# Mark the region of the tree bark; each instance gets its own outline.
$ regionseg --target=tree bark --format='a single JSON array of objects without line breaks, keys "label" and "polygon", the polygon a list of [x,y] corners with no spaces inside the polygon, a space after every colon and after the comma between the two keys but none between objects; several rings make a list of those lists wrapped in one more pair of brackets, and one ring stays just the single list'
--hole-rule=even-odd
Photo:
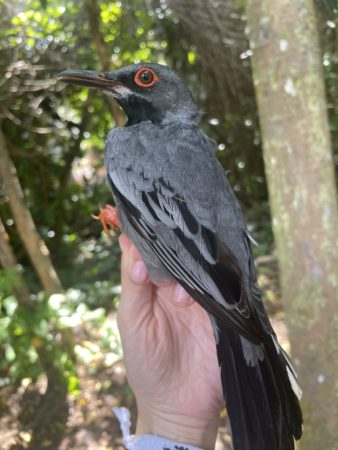
[{"label": "tree bark", "polygon": [[267,176],[274,234],[277,247],[282,291],[294,360],[303,391],[304,433],[300,446],[307,450],[338,449],[338,355],[337,351],[338,333],[338,254],[337,250],[338,220],[333,165],[320,53],[313,0],[248,0],[247,12],[250,42],[253,53],[252,59],[253,71],[263,141],[265,168]]},{"label": "tree bark", "polygon": [[61,292],[63,288],[51,261],[48,248],[40,236],[37,230],[30,212],[25,203],[24,196],[14,165],[10,158],[6,145],[5,138],[0,128],[0,175],[4,185],[9,201],[18,232],[41,282],[44,289],[49,293]]}]

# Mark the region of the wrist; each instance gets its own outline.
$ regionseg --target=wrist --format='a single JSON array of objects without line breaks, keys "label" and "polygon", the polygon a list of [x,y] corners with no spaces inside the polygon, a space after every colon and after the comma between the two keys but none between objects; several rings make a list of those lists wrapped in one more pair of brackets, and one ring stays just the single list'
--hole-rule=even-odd
[{"label": "wrist", "polygon": [[214,450],[217,435],[219,420],[217,415],[212,417],[199,417],[192,411],[190,415],[169,412],[138,405],[138,415],[136,431],[136,435],[150,434],[159,436],[171,440],[187,444],[207,450]]}]

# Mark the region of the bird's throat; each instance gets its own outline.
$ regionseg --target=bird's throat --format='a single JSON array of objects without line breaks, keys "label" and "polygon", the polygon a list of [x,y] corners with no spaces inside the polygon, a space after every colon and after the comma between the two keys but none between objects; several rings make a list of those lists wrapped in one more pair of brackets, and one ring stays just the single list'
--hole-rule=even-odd
[{"label": "bird's throat", "polygon": [[142,98],[136,97],[129,97],[127,98],[118,98],[116,99],[119,104],[125,112],[128,118],[126,126],[134,125],[141,122],[145,122],[160,123],[164,120],[165,116],[159,111],[149,102]]}]

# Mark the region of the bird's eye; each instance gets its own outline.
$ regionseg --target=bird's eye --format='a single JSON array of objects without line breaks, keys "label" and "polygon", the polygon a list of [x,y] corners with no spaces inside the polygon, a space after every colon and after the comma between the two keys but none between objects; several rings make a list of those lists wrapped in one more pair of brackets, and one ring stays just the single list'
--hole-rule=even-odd
[{"label": "bird's eye", "polygon": [[158,76],[156,74],[152,69],[146,68],[140,68],[135,75],[134,80],[137,85],[141,87],[146,88],[153,86],[158,80]]}]

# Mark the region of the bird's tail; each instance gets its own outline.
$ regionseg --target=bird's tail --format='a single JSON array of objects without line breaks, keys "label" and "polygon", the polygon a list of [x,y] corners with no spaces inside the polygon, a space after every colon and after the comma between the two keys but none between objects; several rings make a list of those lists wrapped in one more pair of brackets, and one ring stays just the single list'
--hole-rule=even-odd
[{"label": "bird's tail", "polygon": [[294,450],[294,439],[300,439],[302,432],[302,415],[297,395],[300,392],[293,369],[284,352],[273,338],[260,346],[256,346],[250,343],[231,330],[221,325],[219,328],[217,350],[221,371],[222,386],[231,427],[234,450]]}]

